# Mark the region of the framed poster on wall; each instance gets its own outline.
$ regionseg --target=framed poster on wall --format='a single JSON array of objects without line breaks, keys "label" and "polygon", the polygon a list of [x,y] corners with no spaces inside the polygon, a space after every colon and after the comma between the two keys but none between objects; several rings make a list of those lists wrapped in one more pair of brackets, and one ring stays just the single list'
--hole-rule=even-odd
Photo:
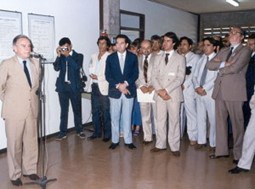
[{"label": "framed poster on wall", "polygon": [[13,11],[0,10],[0,62],[5,59],[9,58],[14,55],[14,54],[12,50],[12,42],[14,37],[20,34],[22,34],[22,13]]},{"label": "framed poster on wall", "polygon": [[55,26],[54,17],[52,16],[43,15],[35,14],[30,13],[29,15],[28,13],[28,30],[29,36],[33,43],[34,47],[34,52],[41,54],[48,62],[54,61],[55,40]]}]

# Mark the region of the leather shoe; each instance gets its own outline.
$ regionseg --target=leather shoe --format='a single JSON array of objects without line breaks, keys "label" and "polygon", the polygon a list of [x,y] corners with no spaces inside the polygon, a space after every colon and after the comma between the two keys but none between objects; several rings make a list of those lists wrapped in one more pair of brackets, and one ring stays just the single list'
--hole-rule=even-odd
[{"label": "leather shoe", "polygon": [[212,154],[208,157],[211,159],[215,159],[224,158],[228,158],[230,156],[228,155],[217,156],[214,154]]},{"label": "leather shoe", "polygon": [[11,180],[11,183],[15,186],[22,186],[23,184],[20,178],[19,178],[15,180]]},{"label": "leather shoe", "polygon": [[41,178],[36,174],[32,174],[28,175],[24,175],[22,176],[27,177],[31,180],[39,180]]},{"label": "leather shoe", "polygon": [[207,144],[196,144],[194,148],[197,150],[199,150],[207,146],[205,145]]},{"label": "leather shoe", "polygon": [[172,151],[172,154],[177,157],[181,156],[180,155],[180,151]]},{"label": "leather shoe", "polygon": [[242,172],[248,172],[249,170],[241,168],[237,166],[234,168],[229,170],[228,172],[232,174],[238,174]]},{"label": "leather shoe", "polygon": [[128,144],[124,144],[130,149],[135,149],[137,147],[132,143]]},{"label": "leather shoe", "polygon": [[154,152],[160,152],[166,150],[166,148],[162,149],[155,147],[153,148],[149,151]]},{"label": "leather shoe", "polygon": [[105,142],[108,142],[111,138],[105,138],[101,141]]},{"label": "leather shoe", "polygon": [[151,141],[143,141],[143,144],[147,145],[153,142]]},{"label": "leather shoe", "polygon": [[93,140],[99,137],[95,136],[96,135],[90,135],[92,136],[88,137],[88,140]]},{"label": "leather shoe", "polygon": [[111,143],[111,146],[110,144],[109,149],[114,149],[120,144],[118,143]]}]

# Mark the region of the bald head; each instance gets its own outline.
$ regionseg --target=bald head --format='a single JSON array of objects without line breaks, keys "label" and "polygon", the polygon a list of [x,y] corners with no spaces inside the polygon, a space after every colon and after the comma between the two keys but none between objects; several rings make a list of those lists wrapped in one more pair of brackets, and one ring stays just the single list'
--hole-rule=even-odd
[{"label": "bald head", "polygon": [[149,40],[143,40],[141,43],[141,48],[140,48],[143,55],[149,55],[151,52],[151,41]]}]

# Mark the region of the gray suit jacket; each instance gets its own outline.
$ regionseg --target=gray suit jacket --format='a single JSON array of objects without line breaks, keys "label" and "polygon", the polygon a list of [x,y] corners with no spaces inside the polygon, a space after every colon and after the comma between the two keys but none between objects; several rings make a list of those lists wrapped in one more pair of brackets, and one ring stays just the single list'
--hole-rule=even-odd
[{"label": "gray suit jacket", "polygon": [[[174,52],[172,56],[170,58],[167,65],[165,65],[165,55],[159,56],[154,63],[154,76],[152,79],[152,83],[156,91],[157,90],[161,89],[165,89],[167,90],[170,97],[171,97],[171,101],[178,102],[184,101],[183,100],[183,92],[181,86],[184,80],[185,76],[185,68],[186,70],[185,62],[185,58],[181,55],[180,55],[176,52]],[[157,98],[157,95],[154,97]]]},{"label": "gray suit jacket", "polygon": [[151,53],[150,58],[148,63],[147,78],[148,82],[146,84],[144,76],[144,71],[143,67],[144,65],[143,56],[139,56],[138,59],[139,75],[139,76],[136,82],[137,88],[141,87],[142,86],[151,86],[152,84],[153,70],[154,66],[154,62],[157,56],[158,56],[160,55],[152,54]]},{"label": "gray suit jacket", "polygon": [[247,47],[243,47],[241,43],[234,51],[230,57],[228,62],[232,62],[234,63],[229,66],[227,66],[220,68],[221,63],[225,61],[230,50],[230,48],[225,48],[221,49],[219,53],[210,61],[208,62],[207,67],[209,70],[213,70],[214,71],[218,70],[218,74],[216,79],[212,96],[215,100],[219,93],[220,90],[222,95],[222,100],[231,101],[245,101],[247,100],[246,89],[246,81],[245,76],[250,57],[251,57],[251,50]]}]

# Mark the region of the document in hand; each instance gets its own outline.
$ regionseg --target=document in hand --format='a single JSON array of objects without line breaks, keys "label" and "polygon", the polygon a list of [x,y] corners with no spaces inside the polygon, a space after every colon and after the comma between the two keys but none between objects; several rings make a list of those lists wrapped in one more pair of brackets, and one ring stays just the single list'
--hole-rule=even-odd
[{"label": "document in hand", "polygon": [[155,91],[155,90],[150,93],[144,93],[141,91],[142,90],[138,88],[137,91],[137,101],[140,102],[155,103],[154,99],[153,99]]}]

